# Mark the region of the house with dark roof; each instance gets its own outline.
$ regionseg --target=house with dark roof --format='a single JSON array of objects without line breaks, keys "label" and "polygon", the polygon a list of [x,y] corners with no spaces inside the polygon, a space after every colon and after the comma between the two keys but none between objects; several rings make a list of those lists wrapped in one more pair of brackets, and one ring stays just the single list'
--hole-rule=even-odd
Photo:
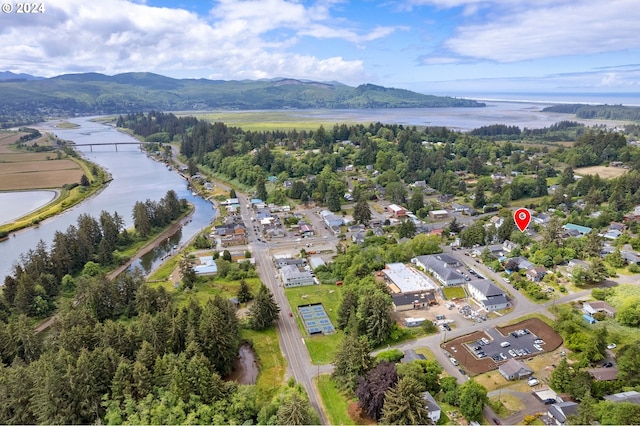
[{"label": "house with dark roof", "polygon": [[415,350],[411,349],[409,349],[404,352],[404,355],[402,359],[401,358],[401,363],[409,363],[415,361],[421,360],[425,360],[427,358],[422,354],[418,354]]},{"label": "house with dark roof", "polygon": [[407,294],[397,293],[392,295],[392,301],[394,309],[394,312],[406,311],[420,309],[426,309],[433,300],[435,303],[435,298],[432,293],[412,294]]},{"label": "house with dark roof", "polygon": [[504,292],[489,280],[483,279],[485,280],[472,280],[467,283],[467,289],[474,300],[475,300],[487,311],[492,311],[509,308],[509,303]]},{"label": "house with dark roof", "polygon": [[460,262],[453,256],[446,254],[438,254],[436,255],[419,256],[411,260],[415,265],[420,267],[432,274],[443,286],[451,286],[464,284],[466,280],[462,274],[457,272],[454,268],[460,266]]},{"label": "house with dark roof", "polygon": [[564,426],[566,423],[567,417],[577,412],[579,405],[578,403],[571,401],[553,404],[549,407],[547,415],[554,420],[557,426]]},{"label": "house with dark roof", "polygon": [[542,267],[535,267],[531,268],[526,271],[526,278],[533,282],[541,282],[547,273],[547,272],[546,268]]},{"label": "house with dark roof", "polygon": [[534,371],[530,368],[523,362],[512,358],[503,364],[499,366],[498,370],[503,377],[508,380],[519,380],[528,377],[532,375]]},{"label": "house with dark roof", "polygon": [[433,397],[429,392],[425,392],[421,395],[425,403],[425,407],[428,412],[428,416],[431,420],[433,424],[437,424],[441,416],[441,409]]},{"label": "house with dark roof", "polygon": [[607,368],[605,367],[600,367],[594,368],[587,370],[593,379],[597,381],[613,381],[617,379],[618,372],[618,368],[616,366]]},{"label": "house with dark roof", "polygon": [[635,404],[640,405],[640,392],[634,391],[628,391],[604,396],[603,399],[614,402],[626,402]]}]

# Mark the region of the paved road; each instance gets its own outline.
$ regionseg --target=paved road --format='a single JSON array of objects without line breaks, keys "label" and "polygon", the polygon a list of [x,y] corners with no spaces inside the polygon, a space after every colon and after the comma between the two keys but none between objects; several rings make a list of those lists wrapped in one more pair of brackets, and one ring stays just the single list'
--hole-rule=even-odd
[{"label": "paved road", "polygon": [[250,201],[248,197],[242,194],[236,193],[240,203],[241,213],[243,219],[247,225],[249,244],[256,262],[257,271],[262,282],[271,290],[280,309],[279,319],[276,324],[281,350],[288,363],[287,368],[287,375],[292,377],[306,389],[312,407],[318,412],[322,424],[328,424],[320,405],[320,398],[312,379],[319,368],[311,364],[310,357],[306,345],[294,318],[289,317],[290,308],[283,289],[278,284],[277,271],[272,259],[268,243],[262,241],[255,232],[251,223],[252,212],[247,206]]}]

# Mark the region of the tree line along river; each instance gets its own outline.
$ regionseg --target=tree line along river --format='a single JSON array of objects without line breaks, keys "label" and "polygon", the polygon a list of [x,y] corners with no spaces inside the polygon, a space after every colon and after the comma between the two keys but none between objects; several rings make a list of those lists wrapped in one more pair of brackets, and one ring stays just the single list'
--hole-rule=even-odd
[{"label": "tree line along river", "polygon": [[35,247],[39,240],[43,240],[49,249],[56,231],[64,231],[71,225],[76,225],[78,216],[82,214],[88,214],[97,218],[103,210],[113,213],[117,212],[125,221],[125,226],[130,227],[133,223],[132,213],[134,204],[138,201],[152,200],[157,202],[172,188],[180,198],[185,198],[196,207],[190,221],[183,228],[153,251],[134,264],[142,268],[147,273],[160,263],[163,256],[172,250],[172,246],[183,244],[212,222],[215,212],[210,202],[192,194],[187,188],[186,182],[176,171],[171,171],[163,164],[149,158],[135,145],[120,145],[116,152],[113,142],[137,142],[133,137],[117,131],[114,127],[91,121],[90,117],[69,120],[80,126],[72,129],[63,129],[51,127],[50,131],[62,139],[73,141],[78,144],[93,144],[93,147],[85,146],[76,148],[82,155],[105,169],[112,175],[113,179],[102,191],[61,214],[41,222],[39,226],[21,230],[8,239],[0,243],[0,273],[3,281],[5,276],[11,273],[12,265],[18,260],[20,255]]}]

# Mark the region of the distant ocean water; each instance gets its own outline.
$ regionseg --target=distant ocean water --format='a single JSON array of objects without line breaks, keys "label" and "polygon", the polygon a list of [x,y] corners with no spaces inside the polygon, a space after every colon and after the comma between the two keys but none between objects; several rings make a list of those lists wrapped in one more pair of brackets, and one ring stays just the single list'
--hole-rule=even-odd
[{"label": "distant ocean water", "polygon": [[640,93],[619,93],[615,92],[591,93],[533,92],[515,92],[511,93],[481,92],[476,92],[472,93],[443,93],[439,94],[462,98],[474,99],[480,101],[503,101],[514,102],[537,103],[547,104],[552,103],[572,103],[621,105],[634,106],[640,106]]}]

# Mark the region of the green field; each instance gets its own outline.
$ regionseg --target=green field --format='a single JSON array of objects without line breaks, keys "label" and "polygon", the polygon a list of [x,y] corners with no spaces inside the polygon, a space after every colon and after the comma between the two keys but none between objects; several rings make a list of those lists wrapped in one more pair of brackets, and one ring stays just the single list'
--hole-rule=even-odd
[{"label": "green field", "polygon": [[466,295],[465,291],[463,287],[455,286],[451,287],[445,287],[442,289],[444,295],[447,300],[451,300],[456,298],[461,299],[466,297]]},{"label": "green field", "polygon": [[323,408],[330,425],[353,425],[356,423],[349,417],[348,412],[349,400],[338,389],[333,381],[331,380],[329,375],[324,374],[319,376],[315,379],[322,401]]},{"label": "green field", "polygon": [[290,288],[286,289],[285,293],[302,334],[303,335],[309,351],[311,359],[314,364],[323,364],[330,363],[333,359],[334,354],[343,337],[343,332],[338,332],[331,335],[326,335],[309,337],[297,312],[297,306],[304,305],[322,303],[326,311],[334,326],[336,325],[338,308],[342,299],[341,292],[341,287],[333,285],[322,285],[318,286],[309,286]]},{"label": "green field", "polygon": [[[239,127],[245,130],[250,131],[293,130],[316,130],[322,125],[326,129],[330,129],[336,123],[325,119],[320,116],[315,120],[308,117],[301,118],[293,111],[244,111],[232,112],[228,111],[214,112],[209,112],[198,114],[188,114],[203,120],[214,122],[223,122],[229,126]],[[344,123],[348,125],[354,123]],[[311,114],[308,111],[306,115]]]},{"label": "green field", "polygon": [[253,341],[253,348],[257,354],[260,371],[256,382],[257,394],[260,402],[270,401],[275,394],[279,386],[283,383],[286,366],[286,362],[280,350],[277,333],[274,326],[267,330],[259,332],[246,329],[242,329],[242,338]]}]

